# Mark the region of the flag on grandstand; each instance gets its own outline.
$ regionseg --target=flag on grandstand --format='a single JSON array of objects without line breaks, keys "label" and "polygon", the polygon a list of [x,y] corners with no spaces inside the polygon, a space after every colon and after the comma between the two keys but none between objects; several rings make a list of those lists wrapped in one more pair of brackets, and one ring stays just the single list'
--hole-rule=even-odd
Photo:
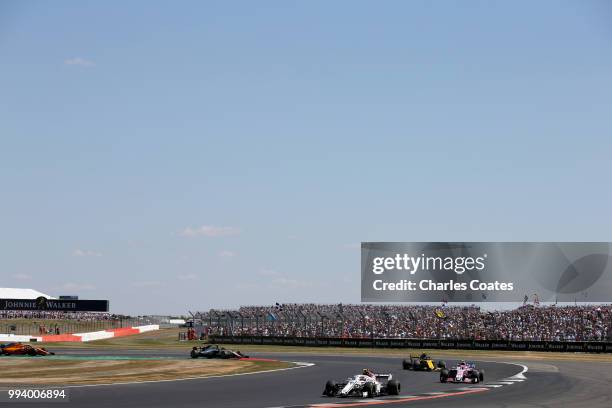
[{"label": "flag on grandstand", "polygon": [[436,309],[435,312],[435,314],[437,317],[442,319],[446,317],[446,316],[443,310],[439,309]]}]

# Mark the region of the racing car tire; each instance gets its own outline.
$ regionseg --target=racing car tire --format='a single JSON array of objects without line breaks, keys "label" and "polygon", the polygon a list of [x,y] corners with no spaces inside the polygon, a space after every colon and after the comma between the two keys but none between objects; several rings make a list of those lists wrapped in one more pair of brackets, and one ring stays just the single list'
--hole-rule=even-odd
[{"label": "racing car tire", "polygon": [[336,383],[330,380],[326,382],[324,394],[329,397],[333,397],[335,395]]},{"label": "racing car tire", "polygon": [[446,368],[446,364],[445,361],[440,360],[439,362],[438,360],[438,365],[437,363],[438,368]]},{"label": "racing car tire", "polygon": [[401,387],[399,382],[395,380],[390,380],[387,385],[387,391],[389,395],[399,395]]},{"label": "racing car tire", "polygon": [[484,382],[484,370],[480,370],[479,373],[478,377],[480,382]]},{"label": "racing car tire", "polygon": [[408,361],[404,359],[402,363],[403,369],[406,370],[410,370],[411,366],[409,362]]},{"label": "racing car tire", "polygon": [[36,356],[37,354],[36,350],[35,349],[32,349],[28,350],[27,354],[30,356]]},{"label": "racing car tire", "polygon": [[413,371],[417,371],[419,368],[419,363],[417,361],[413,361],[412,365],[412,369]]},{"label": "racing car tire", "polygon": [[366,397],[369,398],[374,398],[374,385],[371,383],[366,383],[365,386]]},{"label": "racing car tire", "polygon": [[199,357],[199,353],[198,353],[196,348],[192,349],[190,354],[191,358],[195,358],[194,359]]},{"label": "racing car tire", "polygon": [[448,379],[449,373],[447,369],[442,369],[440,373],[440,382],[444,383]]}]

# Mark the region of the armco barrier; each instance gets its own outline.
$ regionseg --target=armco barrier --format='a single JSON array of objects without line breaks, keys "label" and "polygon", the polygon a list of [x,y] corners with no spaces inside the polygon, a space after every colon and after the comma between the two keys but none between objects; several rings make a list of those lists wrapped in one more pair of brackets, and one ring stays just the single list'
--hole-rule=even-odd
[{"label": "armco barrier", "polygon": [[232,344],[280,345],[295,346],[344,347],[375,348],[407,348],[430,349],[496,350],[523,351],[566,352],[579,352],[612,353],[612,342],[571,342],[549,341],[515,341],[493,340],[456,340],[434,339],[382,339],[360,338],[316,338],[261,336],[229,336],[209,335],[209,342]]},{"label": "armco barrier", "polygon": [[0,343],[24,342],[36,341],[37,339],[32,340],[32,336],[26,335],[3,334],[2,334],[0,334]]},{"label": "armco barrier", "polygon": [[139,326],[123,328],[111,329],[100,331],[81,333],[53,335],[31,336],[5,334],[0,334],[0,342],[85,342],[139,334],[159,329],[159,325],[147,325],[145,326]]}]

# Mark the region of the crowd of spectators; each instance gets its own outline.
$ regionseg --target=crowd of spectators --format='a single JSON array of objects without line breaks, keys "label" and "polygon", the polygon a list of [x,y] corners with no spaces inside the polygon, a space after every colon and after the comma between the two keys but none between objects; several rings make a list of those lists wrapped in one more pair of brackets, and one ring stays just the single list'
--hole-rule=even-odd
[{"label": "crowd of spectators", "polygon": [[103,312],[76,312],[37,310],[20,311],[14,310],[0,310],[0,333],[22,334],[29,335],[46,335],[105,330],[113,328],[127,327],[158,323],[154,317],[146,316],[134,317]]},{"label": "crowd of spectators", "polygon": [[553,306],[526,305],[510,310],[488,311],[475,306],[371,305],[276,304],[269,306],[245,306],[236,310],[220,311],[212,310],[201,315],[201,321],[209,334],[253,335],[274,336],[362,338],[368,337],[387,338],[475,339],[498,340],[589,341],[612,340],[612,305],[574,306]]}]

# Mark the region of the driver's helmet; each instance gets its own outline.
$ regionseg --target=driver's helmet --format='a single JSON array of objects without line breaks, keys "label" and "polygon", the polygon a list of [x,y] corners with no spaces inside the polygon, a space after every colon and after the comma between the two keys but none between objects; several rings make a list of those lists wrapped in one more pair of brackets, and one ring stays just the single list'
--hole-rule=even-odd
[{"label": "driver's helmet", "polygon": [[465,360],[461,360],[459,363],[459,365],[466,365],[466,361]]}]

